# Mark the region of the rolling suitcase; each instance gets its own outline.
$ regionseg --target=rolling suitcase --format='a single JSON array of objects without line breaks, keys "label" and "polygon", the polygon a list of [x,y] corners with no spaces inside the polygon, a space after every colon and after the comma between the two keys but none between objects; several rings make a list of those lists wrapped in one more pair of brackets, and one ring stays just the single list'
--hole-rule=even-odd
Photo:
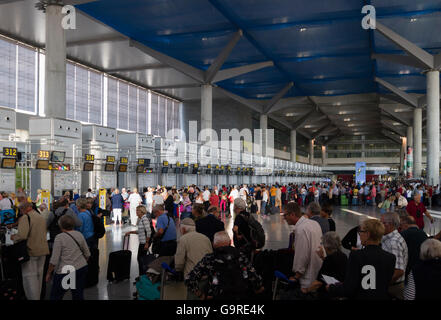
[{"label": "rolling suitcase", "polygon": [[341,195],[341,200],[340,198],[341,204],[341,206],[348,206],[348,197],[347,199],[346,195]]},{"label": "rolling suitcase", "polygon": [[356,206],[357,204],[358,206],[358,198],[357,197],[353,197],[352,200],[352,205]]},{"label": "rolling suitcase", "polygon": [[107,272],[107,281],[120,281],[126,279],[130,279],[130,273],[132,252],[129,250],[129,240],[130,235],[124,237],[123,244],[123,250],[113,252],[109,254],[109,258]]},{"label": "rolling suitcase", "polygon": [[88,288],[97,285],[99,281],[99,250],[96,248],[91,248],[90,251],[91,255],[88,261],[88,267],[86,279],[86,283],[85,287]]}]

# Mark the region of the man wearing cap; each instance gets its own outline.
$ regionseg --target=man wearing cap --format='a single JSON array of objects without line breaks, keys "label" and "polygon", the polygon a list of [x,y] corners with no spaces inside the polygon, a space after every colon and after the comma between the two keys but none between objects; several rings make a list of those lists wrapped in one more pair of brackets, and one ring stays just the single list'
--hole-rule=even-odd
[{"label": "man wearing cap", "polygon": [[240,198],[234,199],[234,211],[235,215],[233,231],[234,235],[233,237],[234,245],[238,249],[247,253],[251,253],[251,249],[248,244],[252,242],[251,241],[250,228],[247,221],[249,214],[246,210],[246,204],[244,200]]},{"label": "man wearing cap", "polygon": [[[176,271],[183,271],[184,275],[184,278],[187,278],[189,273],[190,273],[198,262],[201,261],[204,256],[213,252],[211,241],[204,235],[196,231],[195,222],[190,218],[186,218],[181,221],[180,230],[182,235],[179,240],[175,257],[175,267]],[[187,292],[187,300],[197,300],[197,297],[189,289]]]}]

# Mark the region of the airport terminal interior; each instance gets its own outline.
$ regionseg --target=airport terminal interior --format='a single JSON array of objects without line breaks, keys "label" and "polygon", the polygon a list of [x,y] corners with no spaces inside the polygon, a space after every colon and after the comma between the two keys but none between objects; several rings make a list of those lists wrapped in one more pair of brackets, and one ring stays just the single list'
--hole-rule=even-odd
[{"label": "airport terminal interior", "polygon": [[[441,38],[441,1],[437,0],[63,0],[0,0],[0,184],[1,296],[11,300],[167,300],[240,299],[244,293],[228,284],[234,277],[248,283],[248,295],[263,300],[416,299],[441,298],[436,286],[441,285],[440,98]],[[389,261],[377,266],[379,288],[364,287],[362,279],[347,277],[367,273],[353,270],[358,258]],[[77,289],[65,288],[62,267],[74,265]],[[261,261],[273,261],[272,270]],[[207,271],[208,285],[201,280]]]}]

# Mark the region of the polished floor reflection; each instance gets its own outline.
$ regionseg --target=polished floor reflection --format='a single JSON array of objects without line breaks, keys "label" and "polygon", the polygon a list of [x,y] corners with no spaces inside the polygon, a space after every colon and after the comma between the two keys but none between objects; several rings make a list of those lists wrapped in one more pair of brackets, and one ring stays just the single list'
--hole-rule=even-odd
[{"label": "polished floor reflection", "polygon": [[[136,228],[128,225],[122,226],[111,225],[107,229],[106,235],[99,241],[100,259],[100,276],[99,283],[96,287],[90,288],[85,290],[85,299],[90,300],[132,300],[135,289],[133,284],[134,280],[138,275],[138,269],[136,257],[138,246],[138,240],[136,235],[131,235],[129,247],[132,252],[131,281],[127,280],[117,283],[109,283],[106,278],[107,266],[107,260],[110,253],[122,249],[124,234],[128,231],[135,230]],[[334,207],[333,219],[335,220],[337,232],[341,238],[352,228],[359,224],[360,220],[367,216],[375,218],[379,218],[382,215],[376,207]],[[290,228],[281,215],[277,214],[271,216],[267,219],[257,218],[262,224],[266,234],[267,239],[266,244],[264,249],[276,249],[288,247]],[[186,295],[186,291],[182,283],[171,283],[167,285],[165,293],[166,299],[185,299]],[[441,230],[441,212],[439,217],[434,214],[435,222],[432,226],[425,217],[425,231],[431,235]],[[232,219],[227,219],[223,221],[231,237],[232,235]],[[71,299],[70,293],[65,295],[65,299]],[[49,291],[47,295],[49,298]]]}]

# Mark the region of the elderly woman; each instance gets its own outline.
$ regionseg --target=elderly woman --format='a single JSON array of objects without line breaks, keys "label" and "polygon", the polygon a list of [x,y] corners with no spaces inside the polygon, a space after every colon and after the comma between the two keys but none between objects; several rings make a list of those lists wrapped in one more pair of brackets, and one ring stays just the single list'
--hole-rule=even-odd
[{"label": "elderly woman", "polygon": [[420,250],[420,258],[422,262],[416,265],[409,274],[407,285],[405,286],[404,295],[405,300],[437,300],[441,299],[441,294],[440,290],[441,284],[441,242],[435,239],[427,239],[422,244]]},{"label": "elderly woman", "polygon": [[362,222],[358,231],[363,248],[358,250],[354,250],[350,253],[347,265],[346,274],[343,283],[328,285],[326,287],[330,297],[345,297],[350,299],[363,300],[386,300],[391,299],[388,292],[389,284],[391,283],[395,268],[396,256],[386,251],[381,248],[381,241],[385,231],[384,225],[378,219],[368,219]]},{"label": "elderly woman", "polygon": [[[322,278],[323,275],[329,276],[334,278],[343,283],[345,277],[346,271],[347,262],[348,258],[341,250],[341,243],[340,238],[336,232],[331,231],[326,233],[322,236],[322,240],[323,246],[318,249],[317,253],[319,257],[324,261],[318,275],[317,280],[313,282],[310,288],[302,290],[304,293],[316,291],[317,290],[325,285],[325,282]],[[322,290],[321,293],[325,293]]]},{"label": "elderly woman", "polygon": [[[49,282],[53,274],[53,281],[51,295],[51,300],[61,300],[68,289],[65,286],[65,276],[75,280],[75,285],[70,282],[69,287],[72,291],[72,300],[84,300],[83,291],[86,281],[87,272],[88,266],[87,261],[90,256],[90,252],[84,236],[79,231],[74,231],[75,221],[70,215],[64,215],[59,219],[58,223],[62,232],[56,236],[45,281]],[[74,275],[70,274],[72,272],[76,273]]]},{"label": "elderly woman", "polygon": [[136,208],[136,212],[138,219],[137,226],[137,230],[133,231],[126,232],[125,235],[127,236],[131,234],[135,234],[138,235],[138,240],[139,244],[137,257],[139,270],[139,275],[142,275],[147,269],[143,262],[144,262],[143,257],[147,255],[151,242],[152,234],[154,230],[152,230],[152,225],[150,220],[147,215],[147,210],[145,206],[141,205]]}]

